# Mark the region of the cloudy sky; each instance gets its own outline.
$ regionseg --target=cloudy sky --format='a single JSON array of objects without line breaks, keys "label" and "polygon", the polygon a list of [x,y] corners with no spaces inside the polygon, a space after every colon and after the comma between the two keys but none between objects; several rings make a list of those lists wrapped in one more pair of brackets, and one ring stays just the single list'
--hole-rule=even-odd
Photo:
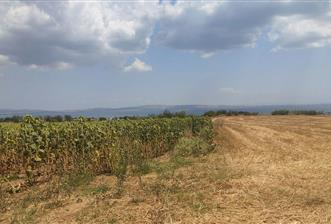
[{"label": "cloudy sky", "polygon": [[327,1],[248,1],[171,1],[167,0],[131,1],[42,1],[0,1],[0,109],[6,108],[19,109],[76,109],[98,107],[116,107],[157,104],[190,104],[243,105],[289,104],[331,103],[331,3]]}]

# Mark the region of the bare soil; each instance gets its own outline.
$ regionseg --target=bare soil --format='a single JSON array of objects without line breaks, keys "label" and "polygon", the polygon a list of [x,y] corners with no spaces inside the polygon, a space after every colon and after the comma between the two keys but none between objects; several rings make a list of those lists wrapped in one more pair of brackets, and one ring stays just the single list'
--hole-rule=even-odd
[{"label": "bare soil", "polygon": [[[217,144],[215,151],[206,156],[195,158],[188,158],[174,173],[165,171],[163,175],[152,173],[143,176],[143,187],[139,186],[138,177],[129,177],[124,183],[122,195],[116,197],[116,178],[112,176],[98,176],[90,183],[79,187],[68,195],[58,194],[48,197],[44,200],[37,199],[44,194],[48,186],[39,186],[24,192],[12,195],[17,204],[12,204],[0,218],[0,223],[158,223],[277,223],[281,224],[326,223],[331,223],[331,116],[248,116],[246,117],[220,117],[214,119],[216,134],[215,140]],[[166,156],[159,161],[166,162],[168,158]]]}]

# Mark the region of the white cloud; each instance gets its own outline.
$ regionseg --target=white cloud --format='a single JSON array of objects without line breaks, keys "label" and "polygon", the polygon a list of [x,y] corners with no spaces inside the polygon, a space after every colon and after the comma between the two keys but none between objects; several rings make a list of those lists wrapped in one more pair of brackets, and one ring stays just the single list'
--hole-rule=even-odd
[{"label": "white cloud", "polygon": [[3,78],[5,75],[2,73],[0,73],[0,78]]},{"label": "white cloud", "polygon": [[202,56],[200,57],[205,59],[213,57],[215,54],[216,53],[213,52],[209,53],[203,53],[199,56]]},{"label": "white cloud", "polygon": [[54,64],[54,67],[59,70],[67,70],[72,68],[75,66],[71,63],[62,62],[58,62]]},{"label": "white cloud", "polygon": [[107,63],[112,62],[111,66],[119,66],[123,65],[128,57],[134,55],[138,55],[144,53],[150,44],[150,40],[158,14],[159,3],[156,0],[155,3],[139,1],[128,4],[114,3],[101,1],[97,2],[82,2],[72,1],[50,2],[27,2],[22,1],[9,4],[0,5],[0,52],[14,62],[20,65],[45,68],[66,69],[73,64],[79,65],[93,63]]},{"label": "white cloud", "polygon": [[219,88],[219,92],[222,94],[236,95],[242,93],[234,88],[230,87],[221,87],[223,88]]},{"label": "white cloud", "polygon": [[149,65],[142,61],[137,58],[135,58],[134,62],[131,64],[125,67],[124,70],[126,72],[145,72],[152,71],[152,66]]},{"label": "white cloud", "polygon": [[268,34],[270,41],[275,42],[276,46],[273,50],[275,51],[283,49],[304,48],[316,48],[331,45],[331,16],[326,17],[318,19],[319,18],[306,18],[302,16],[292,16],[288,17],[278,17],[275,21],[271,31]]},{"label": "white cloud", "polygon": [[8,58],[6,55],[1,55],[0,53],[0,66],[4,66],[10,64],[9,56]]},{"label": "white cloud", "polygon": [[[156,40],[160,43],[172,48],[197,52],[205,58],[219,51],[237,48],[249,47],[253,47],[265,23],[268,22],[268,18],[261,12],[259,6],[245,7],[244,4],[233,4],[229,2],[219,2],[207,3],[209,2],[187,4],[185,1],[179,1],[178,4],[167,6],[169,8],[182,8],[177,13],[165,14],[160,22],[160,31],[156,36]],[[262,15],[254,17],[257,11]],[[264,18],[259,18],[261,16]]]},{"label": "white cloud", "polygon": [[10,7],[5,15],[3,19],[7,26],[13,29],[21,30],[28,29],[32,26],[38,26],[51,25],[52,21],[50,16],[48,14],[41,10],[35,5],[28,5],[22,4],[15,7]]},{"label": "white cloud", "polygon": [[[290,20],[283,24],[276,22],[279,17],[288,18],[295,16],[301,19],[309,20],[318,17],[316,20],[319,24],[323,19],[322,17],[331,12],[330,7],[330,2],[309,2],[289,1],[269,2],[265,1],[259,2],[243,2],[239,4],[228,1],[190,1],[177,1],[177,4],[168,4],[165,8],[165,12],[160,22],[160,31],[156,36],[156,41],[162,44],[175,49],[198,52],[204,58],[217,52],[240,48],[254,48],[259,37],[267,30],[273,29],[273,33],[283,34],[277,32],[281,30],[283,25],[290,26],[296,21]],[[296,25],[300,29],[305,30],[304,38],[293,36],[291,32],[284,33],[283,39],[293,39],[293,43],[298,44],[304,42],[303,46],[324,46],[329,40],[316,41],[311,35],[312,31],[317,37],[325,37],[325,30],[319,29],[324,25],[329,26],[330,20],[318,25],[316,23],[305,26],[304,24]]]},{"label": "white cloud", "polygon": [[308,47],[321,47],[330,45],[331,34],[331,13],[330,2],[325,1],[315,2],[283,1],[270,3],[265,1],[261,2],[244,2],[239,4],[228,1],[189,1],[179,0],[174,3],[170,1],[163,1],[160,5],[159,0],[151,1],[114,2],[106,1],[83,1],[68,0],[64,1],[17,1],[0,4],[0,66],[8,63],[41,69],[69,69],[75,66],[99,63],[119,68],[124,68],[128,58],[144,54],[151,44],[160,44],[175,49],[198,53],[203,58],[207,58],[221,51],[242,48],[254,48],[260,35],[268,31],[270,39],[276,45],[275,49],[284,49]]},{"label": "white cloud", "polygon": [[68,70],[73,68],[74,66],[74,64],[65,62],[56,62],[51,64],[45,65],[40,65],[32,64],[28,66],[28,69],[37,70],[43,70],[45,71],[50,69],[63,70]]}]

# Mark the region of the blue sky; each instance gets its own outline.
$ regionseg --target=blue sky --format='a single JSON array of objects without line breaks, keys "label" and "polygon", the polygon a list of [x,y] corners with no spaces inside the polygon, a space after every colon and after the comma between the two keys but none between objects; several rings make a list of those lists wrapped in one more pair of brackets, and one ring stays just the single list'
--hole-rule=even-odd
[{"label": "blue sky", "polygon": [[298,104],[331,103],[331,75],[331,10],[330,3],[325,1],[315,2],[292,1],[280,2],[252,2],[208,1],[176,2],[172,5],[169,1],[121,2],[44,2],[19,1],[0,4],[0,108],[27,109],[49,109],[54,110],[102,107],[119,107],[156,104],[265,105],[267,104]]}]

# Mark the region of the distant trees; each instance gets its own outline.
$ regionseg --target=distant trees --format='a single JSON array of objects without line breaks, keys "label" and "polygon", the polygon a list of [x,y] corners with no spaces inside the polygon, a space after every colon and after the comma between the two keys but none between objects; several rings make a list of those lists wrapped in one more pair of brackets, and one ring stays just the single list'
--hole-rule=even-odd
[{"label": "distant trees", "polygon": [[258,115],[258,113],[256,112],[239,111],[229,110],[219,110],[217,111],[208,111],[203,114],[203,116],[206,116],[211,117],[223,115],[226,116],[237,116],[242,115],[246,116],[251,115]]},{"label": "distant trees", "polygon": [[185,111],[173,112],[173,113],[168,110],[165,110],[164,112],[158,115],[157,116],[157,117],[164,118],[179,117],[183,117],[181,118],[188,116],[189,116]]},{"label": "distant trees", "polygon": [[72,121],[73,119],[73,117],[69,115],[65,115],[64,118],[65,121]]},{"label": "distant trees", "polygon": [[296,110],[290,111],[292,110],[281,109],[283,110],[276,110],[271,113],[273,115],[323,115],[324,113],[325,112],[313,110]]},{"label": "distant trees", "polygon": [[128,116],[116,117],[112,119],[115,120],[119,120],[117,119],[128,120],[134,120],[143,119],[147,117],[158,118],[182,118],[190,116],[194,116],[190,114],[188,114],[184,111],[174,112],[172,112],[168,110],[164,110],[162,113],[155,115],[156,114],[152,114],[145,116]]},{"label": "distant trees", "polygon": [[[69,115],[63,115],[65,116],[58,115],[52,116],[46,115],[48,116],[40,116],[40,118],[47,122],[55,122],[72,121],[74,119],[73,117]],[[0,122],[12,122],[17,123],[22,121],[23,120],[23,116],[19,116],[15,115],[11,117],[0,118]]]},{"label": "distant trees", "polygon": [[274,115],[287,115],[291,112],[288,110],[275,110],[274,112],[273,110],[271,114]]},{"label": "distant trees", "polygon": [[[110,119],[115,120],[119,120],[117,119],[126,120],[133,120],[142,119],[147,117],[162,118],[174,118],[174,117],[178,118],[182,118],[187,117],[193,115],[188,114],[184,111],[175,112],[171,112],[168,110],[166,110],[161,113],[157,115],[139,116],[129,116],[115,117]],[[39,116],[39,119],[40,118],[47,122],[58,122],[73,121],[75,118],[70,115],[63,115],[65,116],[57,115],[53,116],[47,115],[45,116]],[[13,122],[17,123],[23,121],[23,116],[14,116],[10,117],[0,118],[0,122]],[[88,121],[96,121],[94,120],[105,121],[109,119],[111,118],[104,117],[94,118],[96,117],[88,117],[90,118],[85,118],[87,122]]]},{"label": "distant trees", "polygon": [[63,120],[64,120],[62,116],[58,115],[54,116],[46,116],[42,117],[45,121],[50,122],[63,122]]},{"label": "distant trees", "polygon": [[14,116],[10,117],[0,118],[0,122],[12,122],[17,123],[22,121],[23,119],[23,117],[19,116]]}]

